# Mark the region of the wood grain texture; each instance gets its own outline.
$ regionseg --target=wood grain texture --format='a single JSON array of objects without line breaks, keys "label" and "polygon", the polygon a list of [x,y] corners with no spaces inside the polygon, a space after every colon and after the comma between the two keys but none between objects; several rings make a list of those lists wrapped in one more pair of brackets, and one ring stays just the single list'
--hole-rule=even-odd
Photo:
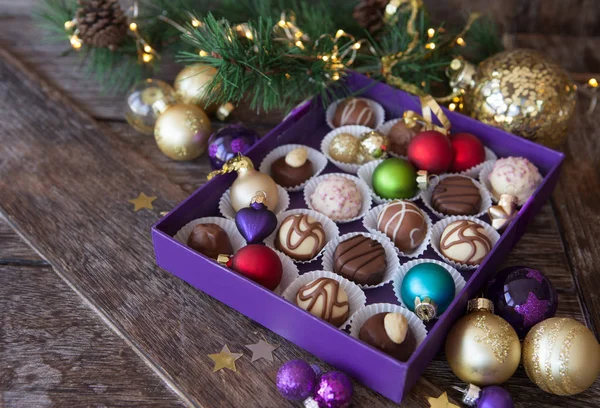
[{"label": "wood grain texture", "polygon": [[48,266],[49,264],[29,245],[20,237],[17,234],[4,218],[0,215],[0,265],[18,265],[41,266]]},{"label": "wood grain texture", "polygon": [[149,367],[145,365],[126,343],[115,335],[49,267],[40,268],[0,266],[0,354],[0,406],[8,408],[78,406],[124,406],[169,407],[184,406],[178,398]]}]

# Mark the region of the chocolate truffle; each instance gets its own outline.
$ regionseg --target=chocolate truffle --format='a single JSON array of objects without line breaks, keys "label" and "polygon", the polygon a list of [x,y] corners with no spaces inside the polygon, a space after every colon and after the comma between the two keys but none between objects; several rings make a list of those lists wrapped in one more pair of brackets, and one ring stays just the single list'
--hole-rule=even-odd
[{"label": "chocolate truffle", "polygon": [[313,315],[326,321],[338,327],[342,325],[349,317],[349,303],[347,294],[337,281],[329,278],[319,278],[299,288],[296,297],[296,304]]},{"label": "chocolate truffle", "polygon": [[479,265],[492,248],[492,243],[485,230],[482,226],[475,222],[468,220],[458,220],[448,225],[444,230],[440,239],[440,250],[443,255],[456,262],[468,265]]},{"label": "chocolate truffle", "polygon": [[376,121],[375,114],[367,100],[360,98],[348,98],[338,104],[332,122],[335,127],[339,127],[349,125],[360,125],[374,128]]},{"label": "chocolate truffle", "polygon": [[313,176],[314,173],[311,161],[307,159],[308,153],[302,146],[291,151],[285,156],[278,159],[271,164],[271,175],[276,183],[283,187],[294,187],[300,185]]},{"label": "chocolate truffle", "polygon": [[383,233],[392,240],[398,249],[410,252],[419,246],[423,241],[427,234],[427,224],[424,213],[412,202],[404,201],[395,201],[386,205],[383,210],[379,215],[377,221],[377,230]]},{"label": "chocolate truffle", "polygon": [[354,218],[359,215],[362,208],[362,195],[358,187],[354,181],[345,177],[332,175],[325,178],[319,183],[310,198],[312,206],[314,210],[323,214],[335,221],[343,221]]},{"label": "chocolate truffle", "polygon": [[391,152],[403,156],[407,156],[407,149],[410,142],[416,134],[420,133],[422,126],[417,123],[415,127],[409,128],[407,127],[403,120],[399,120],[396,124],[391,127],[387,135],[388,139],[388,147]]},{"label": "chocolate truffle", "polygon": [[274,247],[294,259],[299,260],[309,260],[315,257],[321,250],[326,243],[325,232],[321,223],[309,215],[303,214],[295,214],[289,216],[284,219],[277,233]]},{"label": "chocolate truffle", "polygon": [[457,176],[451,176],[443,179],[435,187],[432,194],[432,205],[435,210],[446,215],[474,215],[480,212],[482,198],[479,189],[471,179],[467,177]]},{"label": "chocolate truffle", "polygon": [[359,332],[359,339],[372,346],[399,360],[404,362],[408,360],[416,348],[416,338],[405,316],[400,313],[392,313],[384,312],[373,315],[364,323]]},{"label": "chocolate truffle", "polygon": [[357,235],[340,243],[335,250],[333,257],[334,267],[333,265],[334,272],[358,284],[365,285],[376,285],[382,282],[387,265],[385,251],[382,245],[378,242],[362,235]]},{"label": "chocolate truffle", "polygon": [[523,205],[528,198],[532,195],[542,181],[542,177],[537,167],[524,157],[508,157],[497,160],[491,172],[488,177],[493,191],[492,192],[498,199],[501,194],[507,193],[517,197],[519,205]]},{"label": "chocolate truffle", "polygon": [[197,251],[210,258],[217,259],[219,254],[233,254],[233,249],[229,238],[225,230],[218,225],[211,223],[201,224],[196,225],[190,234],[187,243],[188,246]]}]

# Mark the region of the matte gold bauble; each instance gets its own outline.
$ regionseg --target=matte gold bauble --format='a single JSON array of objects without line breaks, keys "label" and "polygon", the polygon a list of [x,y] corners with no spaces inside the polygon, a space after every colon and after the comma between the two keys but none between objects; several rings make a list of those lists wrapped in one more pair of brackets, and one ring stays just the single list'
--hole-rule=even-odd
[{"label": "matte gold bauble", "polygon": [[200,156],[206,149],[209,137],[211,133],[211,124],[209,119],[202,109],[194,105],[188,104],[176,104],[168,107],[160,106],[163,104],[155,104],[155,108],[162,111],[157,120],[154,130],[155,140],[160,150],[171,159],[180,161],[191,160]]},{"label": "matte gold bauble", "polygon": [[566,136],[568,123],[574,112],[576,103],[576,87],[567,74],[562,68],[537,51],[522,49],[516,49],[497,54],[480,63],[472,79],[473,88],[466,90],[465,101],[466,109],[474,118],[536,142],[552,147],[560,146]]},{"label": "matte gold bauble", "polygon": [[518,336],[510,324],[500,317],[493,314],[493,305],[488,299],[476,299],[469,302],[470,312],[455,323],[447,336],[445,348],[447,360],[454,374],[464,382],[482,386],[501,384],[508,380],[514,373],[519,365],[521,354],[521,347]]},{"label": "matte gold bauble", "polygon": [[202,108],[211,116],[216,110],[218,105],[212,104],[207,106],[208,96],[205,92],[208,84],[212,81],[218,69],[209,65],[199,64],[195,64],[186,67],[179,72],[174,81],[174,86],[178,100],[183,103],[194,104]]},{"label": "matte gold bauble", "polygon": [[558,395],[572,395],[582,392],[591,386],[600,374],[600,347],[594,335],[587,327],[573,319],[555,317],[543,321],[534,326],[527,335],[523,344],[523,365],[529,378],[544,391]]}]

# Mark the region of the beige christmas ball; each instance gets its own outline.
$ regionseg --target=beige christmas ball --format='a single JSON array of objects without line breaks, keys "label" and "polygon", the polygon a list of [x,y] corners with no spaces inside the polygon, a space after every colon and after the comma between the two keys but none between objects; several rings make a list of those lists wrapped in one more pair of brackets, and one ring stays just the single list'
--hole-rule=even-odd
[{"label": "beige christmas ball", "polygon": [[173,160],[182,161],[191,160],[197,158],[206,150],[209,137],[211,133],[211,124],[209,118],[202,109],[194,105],[188,104],[177,104],[167,107],[162,106],[157,107],[162,111],[157,120],[154,130],[155,139],[160,151]]},{"label": "beige christmas ball", "polygon": [[213,104],[206,106],[209,96],[206,92],[216,73],[217,69],[211,66],[202,64],[195,64],[186,67],[180,71],[174,81],[174,87],[178,100],[183,103],[190,104],[194,104],[205,110],[210,116],[217,110],[217,105]]}]

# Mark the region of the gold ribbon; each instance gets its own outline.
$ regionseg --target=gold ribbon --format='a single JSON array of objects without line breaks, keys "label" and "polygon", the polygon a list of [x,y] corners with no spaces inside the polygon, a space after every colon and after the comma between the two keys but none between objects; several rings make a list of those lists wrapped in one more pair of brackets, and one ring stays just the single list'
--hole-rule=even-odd
[{"label": "gold ribbon", "polygon": [[[413,111],[406,111],[403,116],[404,122],[408,128],[414,128],[419,122],[422,126],[422,130],[435,130],[447,136],[451,127],[451,123],[440,106],[431,95],[420,96],[420,100],[422,108],[422,116]],[[432,113],[437,117],[441,124],[441,126],[434,124],[432,118]]]}]

